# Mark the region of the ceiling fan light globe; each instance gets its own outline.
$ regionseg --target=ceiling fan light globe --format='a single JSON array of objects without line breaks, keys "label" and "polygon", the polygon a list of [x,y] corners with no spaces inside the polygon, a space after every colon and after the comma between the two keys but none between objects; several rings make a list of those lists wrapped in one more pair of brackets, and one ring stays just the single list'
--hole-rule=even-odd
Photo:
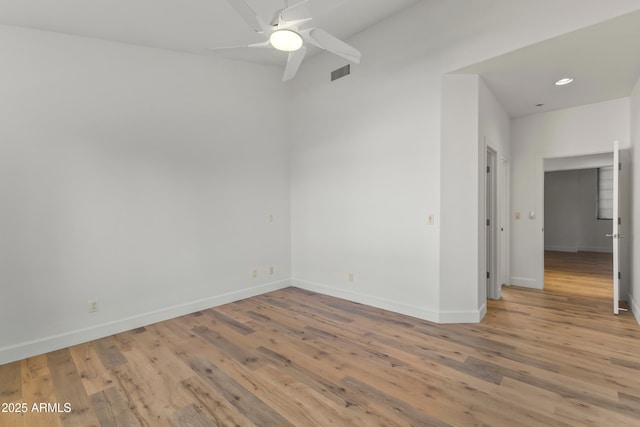
[{"label": "ceiling fan light globe", "polygon": [[302,37],[294,31],[288,30],[277,30],[271,34],[270,38],[270,42],[273,47],[278,50],[288,52],[297,51],[302,47],[303,43]]}]

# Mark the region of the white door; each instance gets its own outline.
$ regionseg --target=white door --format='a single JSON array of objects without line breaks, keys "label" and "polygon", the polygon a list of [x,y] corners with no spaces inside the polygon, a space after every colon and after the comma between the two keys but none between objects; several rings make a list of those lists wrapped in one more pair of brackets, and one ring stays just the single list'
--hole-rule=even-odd
[{"label": "white door", "polygon": [[620,244],[619,223],[620,219],[619,206],[619,167],[620,163],[619,154],[619,144],[617,140],[614,143],[613,158],[613,217],[612,224],[613,224],[611,236],[613,240],[613,311],[616,316],[619,312],[620,275]]},{"label": "white door", "polygon": [[498,289],[499,285],[496,265],[497,261],[496,210],[497,191],[496,164],[497,153],[487,146],[486,153],[486,160],[487,170],[485,185],[485,190],[486,200],[485,204],[486,210],[486,231],[485,235],[486,243],[486,294],[488,299],[499,299],[500,297]]}]

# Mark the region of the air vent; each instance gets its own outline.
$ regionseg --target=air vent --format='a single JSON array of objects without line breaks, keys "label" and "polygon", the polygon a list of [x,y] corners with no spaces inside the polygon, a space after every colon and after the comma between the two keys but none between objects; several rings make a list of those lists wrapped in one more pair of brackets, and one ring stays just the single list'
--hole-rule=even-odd
[{"label": "air vent", "polygon": [[350,74],[350,64],[348,64],[331,72],[331,81],[334,81]]}]

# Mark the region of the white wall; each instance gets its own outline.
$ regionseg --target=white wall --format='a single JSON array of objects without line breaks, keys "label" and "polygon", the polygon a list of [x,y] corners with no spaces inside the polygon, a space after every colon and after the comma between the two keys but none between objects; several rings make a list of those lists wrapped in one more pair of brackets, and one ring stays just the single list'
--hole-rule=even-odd
[{"label": "white wall", "polygon": [[[486,151],[489,147],[497,153],[497,159],[509,160],[510,119],[498,101],[478,75],[444,75],[442,91],[441,163],[456,166],[441,169],[441,230],[446,230],[446,237],[440,240],[441,283],[448,284],[440,290],[440,322],[478,322],[486,312],[487,291],[486,286],[486,191]],[[500,260],[502,251],[508,250],[498,238],[498,250],[496,255]],[[506,177],[498,173],[498,187],[502,186]],[[461,260],[465,260],[465,268],[459,268]],[[498,226],[501,219],[498,214]]]},{"label": "white wall", "polygon": [[590,169],[608,166],[612,165],[613,161],[613,151],[603,153],[577,156],[544,159],[544,171],[548,172],[569,170]]},{"label": "white wall", "polygon": [[630,238],[632,250],[631,267],[632,265],[632,281],[629,294],[632,311],[640,324],[640,236],[638,232],[640,229],[640,78],[635,86],[631,96],[630,116],[632,149],[632,177],[631,192],[633,201],[632,210],[632,227],[628,234]]},{"label": "white wall", "polygon": [[[484,228],[479,222],[484,216],[479,215],[484,198],[480,194],[484,187],[482,168],[484,151],[479,137],[480,97],[480,78],[476,75],[447,75],[443,77],[442,95],[442,131],[441,160],[443,164],[456,164],[456,168],[441,168],[441,230],[448,230],[447,235],[440,240],[441,283],[447,283],[440,289],[440,309],[442,321],[450,322],[459,321],[479,321],[487,310],[483,306],[486,300],[485,294],[480,295],[480,289],[470,288],[469,284],[476,284],[481,270],[486,270],[483,256]],[[464,268],[450,269],[445,266],[457,263],[462,259],[467,260]],[[463,245],[459,244],[462,239],[467,242]]]},{"label": "white wall", "polygon": [[597,220],[597,169],[581,169],[564,171],[546,172],[544,186],[544,221],[545,226],[544,237],[544,250],[576,252],[577,251],[602,252],[612,252],[612,240],[605,235],[611,234],[612,226],[611,220]]},{"label": "white wall", "polygon": [[[352,66],[352,75],[329,84],[329,72],[344,63],[333,56],[318,56],[306,62],[293,83],[291,132],[292,142],[292,229],[293,283],[306,288],[414,315],[433,319],[437,310],[438,286],[423,286],[425,278],[438,278],[438,240],[437,225],[427,226],[427,215],[435,214],[436,225],[439,221],[438,201],[439,169],[438,121],[439,83],[430,82],[416,90],[414,83],[422,71],[412,66],[413,60],[405,62],[396,69],[389,59],[381,55],[374,43],[360,47],[367,54],[359,67]],[[354,282],[349,282],[349,273],[354,273]]]},{"label": "white wall", "polygon": [[[622,148],[629,148],[629,98],[623,98],[609,101],[523,117],[512,120],[512,214],[511,218],[512,230],[512,241],[511,284],[538,288],[542,288],[543,272],[543,249],[544,241],[542,231],[544,220],[543,192],[544,186],[543,158],[567,157],[608,152],[613,150],[613,140],[619,140]],[[535,219],[529,219],[529,212],[535,212]],[[515,219],[516,212],[520,213],[520,220]]]},{"label": "white wall", "polygon": [[[482,243],[478,235],[480,193],[479,139],[464,140],[462,149],[472,147],[476,151],[448,157],[443,140],[441,98],[444,74],[475,62],[639,8],[638,2],[622,1],[611,3],[572,1],[517,2],[502,0],[478,2],[441,0],[421,2],[348,40],[364,53],[361,65],[352,66],[352,74],[331,84],[328,73],[345,62],[331,55],[321,54],[306,61],[292,84],[291,114],[292,162],[292,247],[293,283],[306,288],[433,320],[444,321],[472,321],[481,317],[482,295],[479,278]],[[449,193],[451,182],[443,180],[452,170],[472,175],[458,194]],[[441,202],[454,196],[469,201],[469,211],[454,212]],[[442,246],[458,247],[464,256],[441,258],[447,251]],[[472,280],[461,280],[467,269],[474,271]],[[428,215],[435,214],[435,225],[427,226]],[[354,282],[348,280],[349,272],[354,272]],[[460,230],[470,230],[476,234],[470,236]]]},{"label": "white wall", "polygon": [[478,293],[479,309],[484,310],[482,306],[485,302],[487,297],[486,287],[482,285],[486,280],[486,204],[485,180],[487,176],[486,171],[486,148],[490,148],[496,152],[497,162],[497,181],[496,192],[497,206],[496,219],[497,237],[496,242],[497,246],[496,255],[499,261],[495,272],[498,285],[497,299],[501,298],[501,285],[508,282],[508,267],[504,264],[508,263],[510,249],[509,244],[509,217],[508,213],[509,201],[508,188],[510,176],[509,171],[511,152],[511,123],[510,118],[500,103],[481,78],[480,80],[479,90],[479,127],[478,140],[479,156],[485,163],[481,162],[479,170],[479,205],[478,226],[480,231],[479,238]]},{"label": "white wall", "polygon": [[[80,342],[287,285],[290,276],[288,147],[285,132],[283,91],[279,69],[16,28],[0,26],[0,99],[0,288],[0,363]],[[99,313],[88,314],[88,299],[99,299]],[[275,266],[275,275],[267,275],[269,265]],[[258,268],[258,279],[252,279],[252,269]]]}]

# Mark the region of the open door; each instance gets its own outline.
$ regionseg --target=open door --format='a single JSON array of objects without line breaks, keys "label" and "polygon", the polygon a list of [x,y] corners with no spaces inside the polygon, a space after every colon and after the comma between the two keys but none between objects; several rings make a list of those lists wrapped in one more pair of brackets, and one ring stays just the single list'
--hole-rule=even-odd
[{"label": "open door", "polygon": [[485,205],[486,211],[486,231],[485,235],[486,245],[486,294],[488,299],[496,300],[500,298],[500,283],[498,282],[497,265],[497,249],[498,245],[496,229],[498,224],[496,219],[497,205],[497,160],[497,152],[487,146],[486,151],[486,170],[485,191],[486,201]]},{"label": "open door", "polygon": [[619,197],[619,176],[620,170],[619,145],[619,141],[614,141],[613,158],[613,217],[612,224],[613,224],[611,237],[613,241],[613,311],[615,315],[619,314],[620,284],[620,246],[619,242],[621,237],[619,233],[620,226]]}]

